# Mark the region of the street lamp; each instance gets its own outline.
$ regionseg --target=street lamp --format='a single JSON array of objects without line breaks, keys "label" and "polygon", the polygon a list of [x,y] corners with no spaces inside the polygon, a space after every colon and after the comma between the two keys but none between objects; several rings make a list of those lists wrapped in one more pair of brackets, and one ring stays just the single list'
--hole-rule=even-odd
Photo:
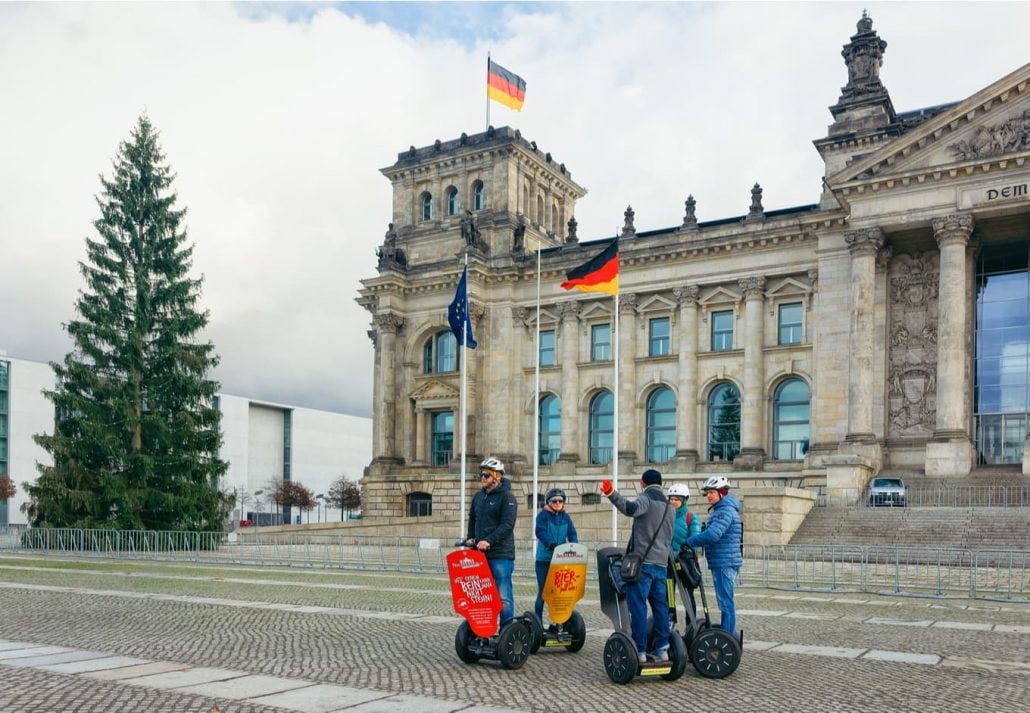
[{"label": "street lamp", "polygon": [[322,507],[324,504],[324,498],[325,498],[324,494],[318,494],[314,497],[319,501],[318,506],[318,522],[321,523],[322,521]]},{"label": "street lamp", "polygon": [[258,519],[258,525],[262,524],[261,519],[260,500],[258,499],[265,491],[260,489],[255,491],[254,495],[257,509]]}]

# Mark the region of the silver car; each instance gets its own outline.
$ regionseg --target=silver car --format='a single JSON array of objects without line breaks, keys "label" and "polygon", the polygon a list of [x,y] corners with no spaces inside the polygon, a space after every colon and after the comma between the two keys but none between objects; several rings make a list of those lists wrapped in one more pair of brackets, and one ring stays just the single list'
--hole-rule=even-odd
[{"label": "silver car", "polygon": [[869,506],[892,506],[905,507],[907,498],[906,486],[901,478],[895,477],[877,477],[872,480],[869,489]]}]

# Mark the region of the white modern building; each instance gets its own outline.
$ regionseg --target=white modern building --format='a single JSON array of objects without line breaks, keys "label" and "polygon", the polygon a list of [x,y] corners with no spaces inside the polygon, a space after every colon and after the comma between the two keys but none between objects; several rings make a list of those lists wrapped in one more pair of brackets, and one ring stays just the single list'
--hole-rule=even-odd
[{"label": "white modern building", "polygon": [[[219,456],[230,464],[222,483],[223,490],[236,494],[239,504],[232,514],[233,521],[243,518],[259,521],[270,520],[275,509],[269,498],[275,482],[286,479],[301,483],[315,494],[327,494],[330,484],[342,475],[359,482],[372,454],[372,420],[368,418],[268,402],[261,402],[242,396],[219,394],[217,398],[222,417],[223,444]],[[33,435],[52,431],[54,424],[53,404],[43,396],[43,391],[54,387],[54,375],[49,364],[9,357],[0,349],[0,474],[7,473],[18,487],[13,500],[0,502],[0,525],[23,525],[28,522],[22,508],[27,499],[24,483],[35,481],[38,462],[52,463],[48,453],[35,443]],[[328,513],[320,508],[303,516],[305,520],[340,516],[338,509]],[[291,519],[295,522],[299,513],[293,513]]]}]

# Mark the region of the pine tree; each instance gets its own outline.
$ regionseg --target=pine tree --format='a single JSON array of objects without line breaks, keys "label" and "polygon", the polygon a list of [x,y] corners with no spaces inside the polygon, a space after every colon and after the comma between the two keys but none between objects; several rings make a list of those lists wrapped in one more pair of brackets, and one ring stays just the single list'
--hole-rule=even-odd
[{"label": "pine tree", "polygon": [[172,174],[159,145],[157,132],[143,115],[113,162],[113,178],[100,177],[102,191],[97,200],[101,216],[93,223],[99,239],[87,238],[87,260],[78,264],[86,283],[76,302],[76,318],[64,326],[75,345],[62,364],[52,363],[58,386],[45,394],[55,405],[56,421],[53,435],[36,435],[36,442],[53,456],[54,466],[39,465],[40,478],[27,488],[31,497],[29,513],[33,527],[222,531],[232,500],[216,487],[228,464],[218,459],[220,415],[215,403],[217,384],[207,376],[218,360],[213,345],[198,338],[209,316],[198,308],[201,280],[188,277],[193,248],[183,226],[185,210],[177,208]]}]

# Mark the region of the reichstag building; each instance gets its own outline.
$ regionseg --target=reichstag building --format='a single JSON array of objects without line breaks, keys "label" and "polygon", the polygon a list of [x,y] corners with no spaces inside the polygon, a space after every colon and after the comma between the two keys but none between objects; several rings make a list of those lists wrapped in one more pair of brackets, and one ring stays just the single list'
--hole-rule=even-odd
[{"label": "reichstag building", "polygon": [[[542,487],[563,486],[574,504],[594,502],[597,482],[611,472],[612,457],[630,484],[647,464],[656,464],[669,478],[692,482],[721,471],[742,485],[782,481],[822,488],[831,496],[855,500],[870,477],[882,471],[913,473],[931,480],[966,478],[973,469],[1025,462],[1030,361],[1030,63],[960,102],[898,113],[879,74],[887,44],[864,15],[842,52],[847,74],[826,135],[813,141],[825,163],[824,190],[811,205],[766,212],[758,184],[747,215],[698,223],[688,196],[681,225],[637,233],[630,208],[620,237],[621,287],[618,315],[609,296],[559,289],[567,271],[592,259],[609,240],[580,241],[575,220],[576,201],[586,195],[564,164],[509,127],[403,151],[384,173],[393,186],[392,221],[379,252],[378,274],[363,281],[358,300],[370,313],[375,354],[373,456],[364,481],[367,516],[455,514],[458,501],[459,442],[464,428],[471,473],[485,454],[504,458],[523,502],[530,502],[534,458]],[[458,349],[445,317],[467,252],[471,313],[478,349]],[[619,419],[614,418],[613,336],[619,332]],[[467,418],[460,423],[460,360],[466,357]],[[541,244],[542,297],[537,325],[537,250]],[[539,410],[536,398],[536,359],[540,365]]]}]

